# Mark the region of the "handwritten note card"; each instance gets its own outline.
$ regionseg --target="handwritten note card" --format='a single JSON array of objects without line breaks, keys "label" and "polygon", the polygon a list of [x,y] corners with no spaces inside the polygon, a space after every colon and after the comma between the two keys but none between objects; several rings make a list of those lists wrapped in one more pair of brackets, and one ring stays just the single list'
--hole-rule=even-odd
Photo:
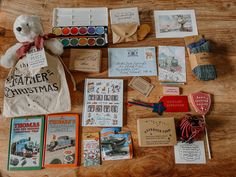
[{"label": "handwritten note card", "polygon": [[108,51],[108,60],[109,66],[108,71],[109,77],[131,76],[157,76],[156,56],[155,51],[155,47],[140,47],[136,48],[109,48]]},{"label": "handwritten note card", "polygon": [[140,23],[138,9],[139,8],[135,7],[133,8],[128,8],[116,9],[110,10],[110,14],[111,24],[115,24],[128,23],[136,23],[140,25]]},{"label": "handwritten note card", "polygon": [[186,143],[178,142],[178,144],[174,146],[175,159],[175,163],[178,164],[205,164],[206,162],[205,155],[204,142],[202,141],[196,141],[192,143]]}]

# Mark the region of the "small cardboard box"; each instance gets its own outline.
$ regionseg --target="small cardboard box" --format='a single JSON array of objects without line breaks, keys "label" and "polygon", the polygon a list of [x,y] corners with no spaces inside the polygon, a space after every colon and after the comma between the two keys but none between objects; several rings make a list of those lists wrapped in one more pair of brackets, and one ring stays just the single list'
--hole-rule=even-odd
[{"label": "small cardboard box", "polygon": [[174,118],[170,117],[171,118],[146,118],[138,119],[137,122],[138,138],[139,146],[142,147],[147,147],[166,146],[174,146],[177,142],[176,138],[176,134]]},{"label": "small cardboard box", "polygon": [[101,68],[101,59],[102,53],[100,49],[71,49],[70,52],[70,56],[69,69],[83,72],[94,73],[99,73]]}]

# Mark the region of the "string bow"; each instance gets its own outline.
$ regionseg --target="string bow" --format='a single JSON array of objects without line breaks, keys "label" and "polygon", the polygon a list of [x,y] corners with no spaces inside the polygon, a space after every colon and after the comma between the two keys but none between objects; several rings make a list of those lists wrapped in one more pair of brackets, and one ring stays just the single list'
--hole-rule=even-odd
[{"label": "string bow", "polygon": [[42,49],[44,45],[44,41],[49,39],[51,38],[55,38],[56,36],[54,34],[50,33],[48,34],[44,34],[46,35],[40,36],[40,35],[36,37],[35,38],[33,42],[25,42],[21,43],[23,44],[16,52],[17,58],[20,59],[24,57],[33,45],[34,46],[35,46],[37,50],[38,50]]}]

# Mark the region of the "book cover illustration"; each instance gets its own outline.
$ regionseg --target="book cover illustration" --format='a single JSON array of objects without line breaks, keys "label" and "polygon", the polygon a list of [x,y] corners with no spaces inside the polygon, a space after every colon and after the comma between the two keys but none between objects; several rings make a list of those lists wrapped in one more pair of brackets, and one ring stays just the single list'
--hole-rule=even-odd
[{"label": "book cover illustration", "polygon": [[9,143],[8,164],[8,170],[32,170],[41,169],[42,167],[42,163],[43,141],[44,118],[43,116],[34,116],[36,117],[31,117],[13,118],[11,121],[10,139]]},{"label": "book cover illustration", "polygon": [[101,149],[102,159],[103,161],[110,160],[117,160],[128,159],[132,159],[133,155],[133,151],[132,142],[131,132],[128,132],[120,133],[121,129],[119,128],[105,128],[101,130]]},{"label": "book cover illustration", "polygon": [[135,48],[108,48],[108,65],[109,63],[108,71],[108,75],[109,77],[140,76],[157,76],[157,72],[156,55],[155,47],[139,47]]},{"label": "book cover illustration", "polygon": [[101,164],[100,147],[100,138],[99,133],[84,133],[83,135],[83,139],[84,157],[84,165],[85,167],[92,166],[96,166]]},{"label": "book cover illustration", "polygon": [[163,82],[170,82],[185,83],[186,81],[186,75],[185,56],[185,49],[184,47],[168,46],[159,46],[158,64],[159,68],[158,70],[159,74],[159,80]]},{"label": "book cover illustration", "polygon": [[119,79],[86,79],[85,82],[84,98],[83,117],[83,126],[87,126],[114,127],[122,127],[123,123],[123,80]]},{"label": "book cover illustration", "polygon": [[46,133],[44,147],[44,166],[46,167],[77,166],[78,156],[78,129],[79,125],[78,115],[76,114],[56,114],[54,115],[48,115],[46,118]]}]

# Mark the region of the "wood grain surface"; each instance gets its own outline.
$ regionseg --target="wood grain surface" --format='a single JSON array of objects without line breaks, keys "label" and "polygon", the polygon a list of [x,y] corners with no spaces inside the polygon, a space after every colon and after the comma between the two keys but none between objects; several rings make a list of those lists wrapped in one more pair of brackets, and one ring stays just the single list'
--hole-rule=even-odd
[{"label": "wood grain surface", "polygon": [[[86,168],[81,165],[77,168],[46,169],[35,171],[25,171],[9,172],[6,168],[7,164],[9,133],[9,119],[0,119],[0,176],[23,177],[36,177],[47,176],[54,177],[58,176],[63,177],[69,176],[106,177],[163,177],[167,176],[176,177],[180,176],[213,177],[232,177],[236,176],[236,96],[235,92],[236,86],[236,23],[236,0],[90,0],[1,0],[0,13],[0,55],[4,54],[7,49],[16,42],[12,29],[13,22],[18,15],[25,14],[31,14],[40,15],[46,32],[50,32],[51,27],[52,11],[54,7],[82,7],[105,6],[109,8],[129,7],[138,6],[140,13],[140,17],[141,23],[146,23],[152,25],[152,31],[145,40],[139,42],[114,45],[110,44],[110,47],[158,46],[159,45],[171,45],[184,46],[184,39],[155,39],[153,10],[191,9],[195,9],[199,34],[204,34],[212,43],[214,47],[214,58],[218,76],[217,80],[205,82],[196,80],[192,75],[188,58],[186,58],[187,64],[187,84],[182,86],[182,95],[187,95],[193,92],[200,91],[210,92],[214,98],[211,112],[207,115],[208,129],[213,159],[207,161],[207,165],[176,165],[174,161],[174,154],[173,147],[143,148],[138,147],[137,137],[136,120],[139,118],[158,116],[147,109],[134,106],[126,109],[124,117],[125,123],[123,130],[129,130],[132,132],[134,148],[134,158],[131,160],[109,161],[104,162],[101,166]],[[79,90],[74,93],[72,89],[72,84],[68,76],[68,80],[72,101],[72,112],[81,114],[83,99],[83,85],[85,77],[107,77],[107,49],[102,49],[103,54],[102,65],[102,73],[96,74],[87,74],[76,72],[72,72],[76,80]],[[126,76],[125,81],[125,101],[129,100],[133,98],[149,102],[156,102],[162,94],[162,87],[159,83],[157,77],[148,77],[155,86],[154,90],[147,99],[137,92],[127,87],[127,83],[131,78]],[[2,112],[4,82],[9,70],[0,67],[0,107]],[[98,128],[80,128],[81,132],[95,132],[101,130]],[[178,119],[185,114],[164,113],[163,117],[166,116],[173,116]],[[64,57],[66,56],[67,52],[65,52]],[[111,36],[109,38],[111,42]]]}]

